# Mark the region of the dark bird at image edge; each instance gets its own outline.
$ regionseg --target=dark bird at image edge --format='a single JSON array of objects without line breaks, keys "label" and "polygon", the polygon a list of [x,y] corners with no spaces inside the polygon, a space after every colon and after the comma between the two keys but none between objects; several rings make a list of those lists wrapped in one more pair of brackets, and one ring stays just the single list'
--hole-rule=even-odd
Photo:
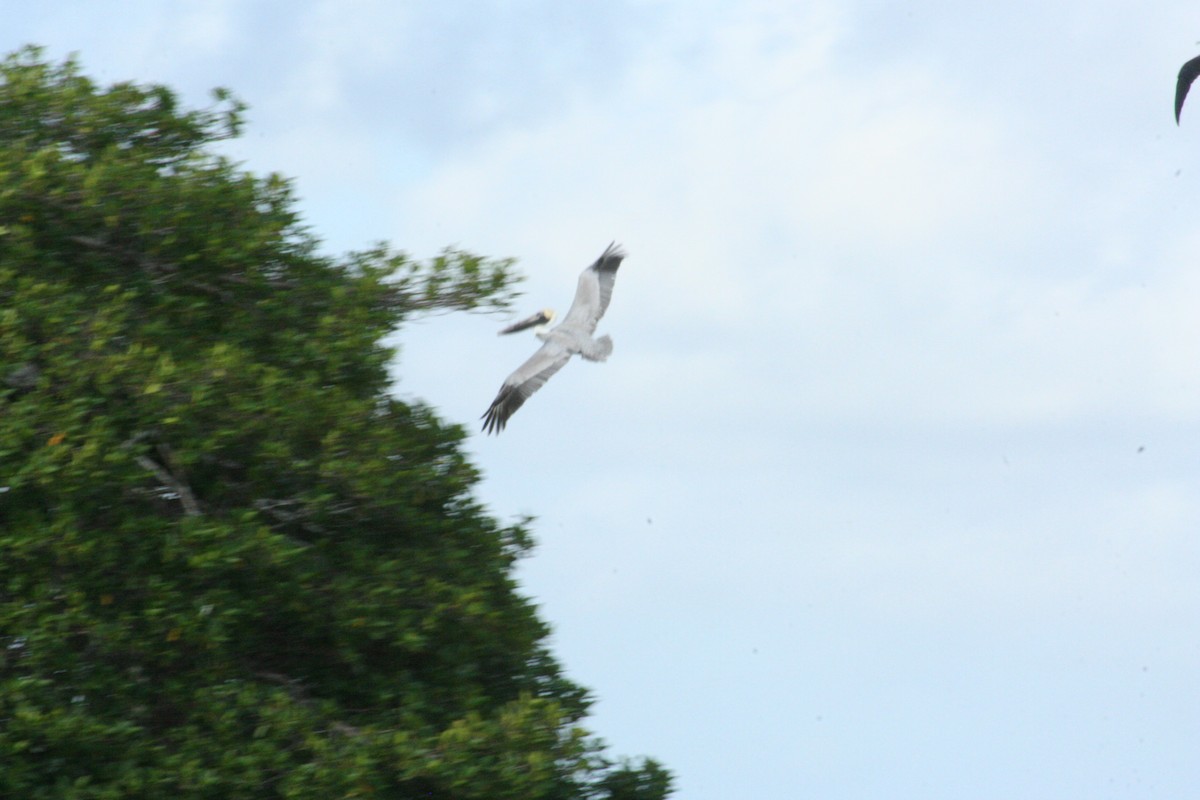
[{"label": "dark bird at image edge", "polygon": [[1200,56],[1186,62],[1180,70],[1177,81],[1175,100],[1175,118],[1179,125],[1182,108],[1186,97],[1192,84],[1200,75]]}]

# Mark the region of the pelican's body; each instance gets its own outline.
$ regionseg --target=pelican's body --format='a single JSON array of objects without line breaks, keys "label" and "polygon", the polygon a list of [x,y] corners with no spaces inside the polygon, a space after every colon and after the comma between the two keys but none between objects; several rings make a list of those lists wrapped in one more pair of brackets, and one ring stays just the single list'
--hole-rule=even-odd
[{"label": "pelican's body", "polygon": [[616,273],[625,255],[615,243],[610,245],[596,261],[581,273],[572,305],[560,324],[553,328],[548,327],[555,317],[554,311],[547,309],[502,330],[500,334],[510,334],[536,326],[535,335],[544,343],[540,349],[505,380],[497,395],[483,416],[483,430],[493,434],[502,430],[513,413],[576,353],[591,361],[604,361],[612,351],[612,340],[607,336],[593,338],[596,327],[609,304]]}]

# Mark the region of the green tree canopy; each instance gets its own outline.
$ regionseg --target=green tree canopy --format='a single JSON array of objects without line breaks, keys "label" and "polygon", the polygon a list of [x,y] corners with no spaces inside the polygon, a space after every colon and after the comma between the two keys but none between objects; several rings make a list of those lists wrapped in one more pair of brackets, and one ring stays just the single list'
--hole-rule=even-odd
[{"label": "green tree canopy", "polygon": [[394,354],[380,342],[414,313],[503,308],[513,296],[512,264],[451,250],[422,263],[382,245],[338,260],[320,254],[318,240],[301,225],[287,180],[252,175],[213,153],[213,143],[238,135],[243,108],[223,90],[207,110],[183,110],[166,87],[128,84],[99,88],[71,61],[55,65],[29,47],[0,64],[0,796],[27,798],[600,798],[644,800],[666,797],[671,779],[655,762],[615,765],[581,724],[589,703],[586,691],[566,679],[546,647],[547,628],[513,583],[512,566],[531,546],[525,525],[501,525],[471,495],[479,475],[462,453],[463,429],[389,395],[387,367]]}]

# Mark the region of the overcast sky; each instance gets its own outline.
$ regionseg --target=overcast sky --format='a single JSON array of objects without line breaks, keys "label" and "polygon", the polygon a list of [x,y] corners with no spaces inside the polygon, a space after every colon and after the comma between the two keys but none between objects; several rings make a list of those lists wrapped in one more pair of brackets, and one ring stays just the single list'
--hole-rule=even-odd
[{"label": "overcast sky", "polygon": [[[294,176],[307,221],[335,254],[385,239],[422,258],[449,244],[518,262],[527,279],[520,312],[569,306],[577,274],[615,238],[629,250],[602,328],[616,343],[608,364],[571,363],[519,411],[500,438],[473,437],[468,447],[486,474],[479,495],[502,520],[534,513],[538,547],[519,575],[554,630],[554,652],[599,699],[589,725],[619,754],[656,756],[677,774],[680,800],[755,798],[1044,800],[1200,797],[1200,94],[1176,128],[1171,109],[1178,66],[1200,52],[1200,7],[1184,0],[958,3],[926,1],[700,2],[81,2],[5,3],[2,49],[40,42],[55,59],[77,50],[86,72],[104,81],[166,82],[195,106],[220,84],[250,103],[246,137],[228,148],[252,170]],[[502,381],[538,344],[531,336],[496,337],[506,318],[461,314],[417,323],[400,332],[396,390],[473,429]]]}]

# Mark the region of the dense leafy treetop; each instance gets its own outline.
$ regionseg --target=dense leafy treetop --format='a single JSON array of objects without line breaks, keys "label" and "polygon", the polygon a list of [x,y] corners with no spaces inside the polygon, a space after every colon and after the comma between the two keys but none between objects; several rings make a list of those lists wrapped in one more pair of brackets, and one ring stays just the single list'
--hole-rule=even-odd
[{"label": "dense leafy treetop", "polygon": [[544,642],[548,630],[513,584],[512,565],[530,546],[523,526],[499,526],[470,495],[478,476],[461,452],[462,429],[388,395],[387,368],[394,354],[379,342],[414,313],[501,308],[512,299],[512,265],[451,250],[426,263],[381,246],[337,260],[325,257],[297,217],[288,183],[277,176],[255,177],[213,154],[211,144],[238,134],[242,108],[227,92],[218,92],[210,110],[181,110],[168,89],[124,84],[99,89],[71,63],[49,64],[28,48],[0,64],[0,797],[57,798],[189,797],[596,798],[647,800],[666,796],[670,777],[653,762],[613,767],[579,723],[589,706],[585,691],[564,678]]}]

